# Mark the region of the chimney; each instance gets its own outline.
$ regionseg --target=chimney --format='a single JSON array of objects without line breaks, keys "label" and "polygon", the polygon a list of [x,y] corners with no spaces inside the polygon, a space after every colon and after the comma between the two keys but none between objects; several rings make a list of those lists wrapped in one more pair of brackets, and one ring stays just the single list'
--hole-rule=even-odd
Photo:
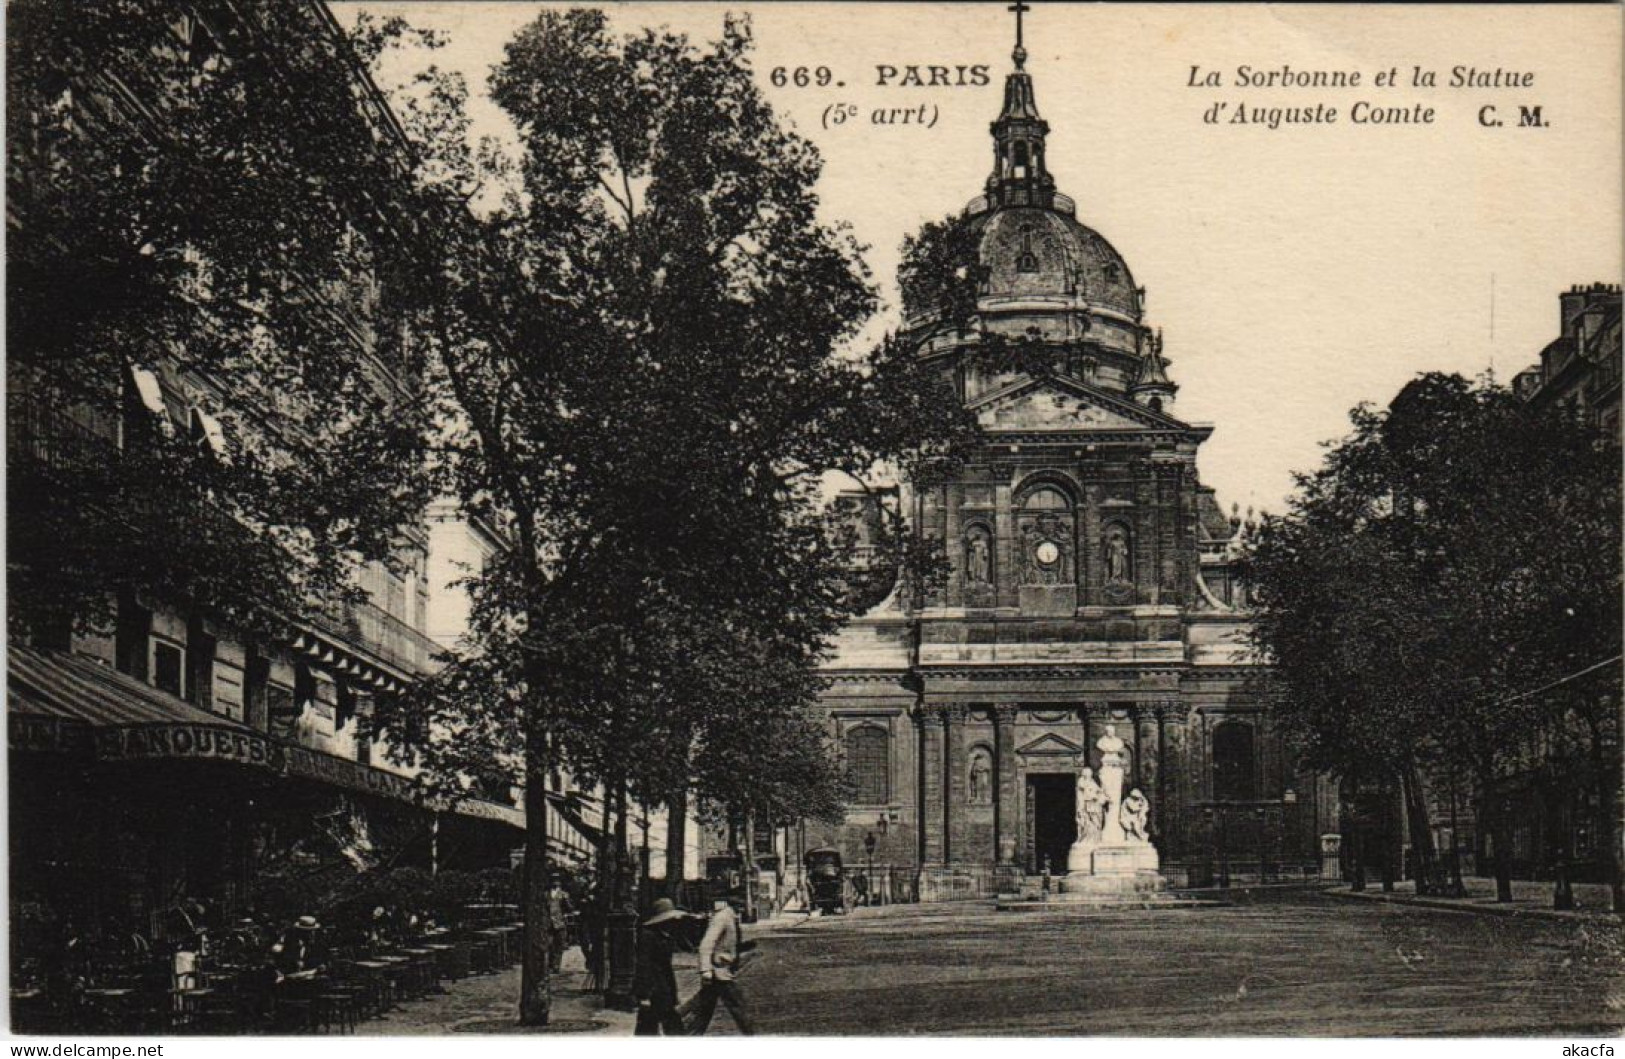
[{"label": "chimney", "polygon": [[1567,292],[1560,294],[1560,334],[1566,337],[1573,336],[1577,317],[1584,307],[1587,299],[1587,292],[1578,285],[1573,285]]}]

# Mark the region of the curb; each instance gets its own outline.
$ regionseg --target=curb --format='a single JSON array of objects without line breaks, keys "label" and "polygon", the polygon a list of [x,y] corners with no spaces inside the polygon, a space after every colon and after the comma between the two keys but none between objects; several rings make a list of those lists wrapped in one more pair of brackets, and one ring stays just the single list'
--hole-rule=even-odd
[{"label": "curb", "polygon": [[1455,899],[1334,889],[1325,891],[1328,895],[1348,900],[1371,902],[1389,905],[1517,918],[1539,919],[1553,922],[1625,925],[1622,914],[1600,909],[1565,911],[1517,904],[1485,903]]}]

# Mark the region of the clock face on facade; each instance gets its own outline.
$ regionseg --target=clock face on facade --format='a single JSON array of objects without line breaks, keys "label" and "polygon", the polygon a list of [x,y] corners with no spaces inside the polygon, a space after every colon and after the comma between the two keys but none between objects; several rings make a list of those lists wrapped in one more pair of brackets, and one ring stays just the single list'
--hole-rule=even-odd
[{"label": "clock face on facade", "polygon": [[1043,541],[1036,546],[1034,554],[1036,559],[1039,563],[1047,566],[1052,565],[1058,560],[1060,554],[1058,546],[1053,541]]}]

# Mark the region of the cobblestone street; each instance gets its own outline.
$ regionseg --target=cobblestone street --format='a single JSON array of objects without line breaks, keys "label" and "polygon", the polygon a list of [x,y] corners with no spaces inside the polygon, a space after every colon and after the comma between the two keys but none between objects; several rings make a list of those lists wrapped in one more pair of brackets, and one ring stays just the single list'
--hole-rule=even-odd
[{"label": "cobblestone street", "polygon": [[[1000,914],[981,904],[902,905],[813,919],[790,916],[746,928],[760,950],[741,978],[760,1033],[784,1035],[1088,1035],[1157,1036],[1309,1035],[1340,1036],[1614,1034],[1625,1024],[1625,930],[1608,916],[1513,917],[1400,906],[1302,892],[1268,895],[1228,908],[1092,914],[1074,910]],[[359,1029],[364,1036],[511,1032],[520,974],[516,969],[449,984],[445,994],[409,1004]],[[571,950],[554,990],[552,1034],[631,1035],[634,1016],[602,1008],[598,995],[584,992],[579,950]],[[685,994],[694,984],[693,955],[677,960]],[[719,1010],[710,1033],[727,1037],[737,1032],[726,1012]]]},{"label": "cobblestone street", "polygon": [[[1600,915],[1566,922],[1381,905],[1301,893],[1228,908],[1097,914],[1064,911],[1015,914],[951,905],[899,906],[757,931],[763,955],[744,980],[762,1034],[888,1034],[1207,1036],[1220,1035],[1543,1035],[1617,1033],[1625,1021],[1625,947],[1619,922]],[[712,1032],[730,1034],[733,1025],[720,1014]]]},{"label": "cobblestone street", "polygon": [[[514,1023],[521,974],[517,965],[495,974],[471,977],[445,984],[444,992],[422,1000],[405,1002],[383,1018],[363,1022],[356,1031],[363,1036],[416,1036],[454,1033],[499,1034],[533,1033],[631,1036],[635,1020],[634,1014],[603,1008],[599,993],[584,991],[586,977],[579,948],[571,948],[564,959],[563,973],[554,978],[551,1026],[534,1031],[520,1030]],[[696,974],[693,954],[679,956],[676,963],[680,982],[690,989]]]}]

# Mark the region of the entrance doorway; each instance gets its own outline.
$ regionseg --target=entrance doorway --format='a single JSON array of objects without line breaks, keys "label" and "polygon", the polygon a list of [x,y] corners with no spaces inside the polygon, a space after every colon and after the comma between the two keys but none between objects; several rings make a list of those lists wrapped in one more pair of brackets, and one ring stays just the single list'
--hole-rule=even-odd
[{"label": "entrance doorway", "polygon": [[1075,778],[1069,774],[1030,774],[1027,781],[1029,873],[1040,873],[1047,864],[1052,875],[1065,874],[1069,850],[1076,838],[1075,807]]}]

